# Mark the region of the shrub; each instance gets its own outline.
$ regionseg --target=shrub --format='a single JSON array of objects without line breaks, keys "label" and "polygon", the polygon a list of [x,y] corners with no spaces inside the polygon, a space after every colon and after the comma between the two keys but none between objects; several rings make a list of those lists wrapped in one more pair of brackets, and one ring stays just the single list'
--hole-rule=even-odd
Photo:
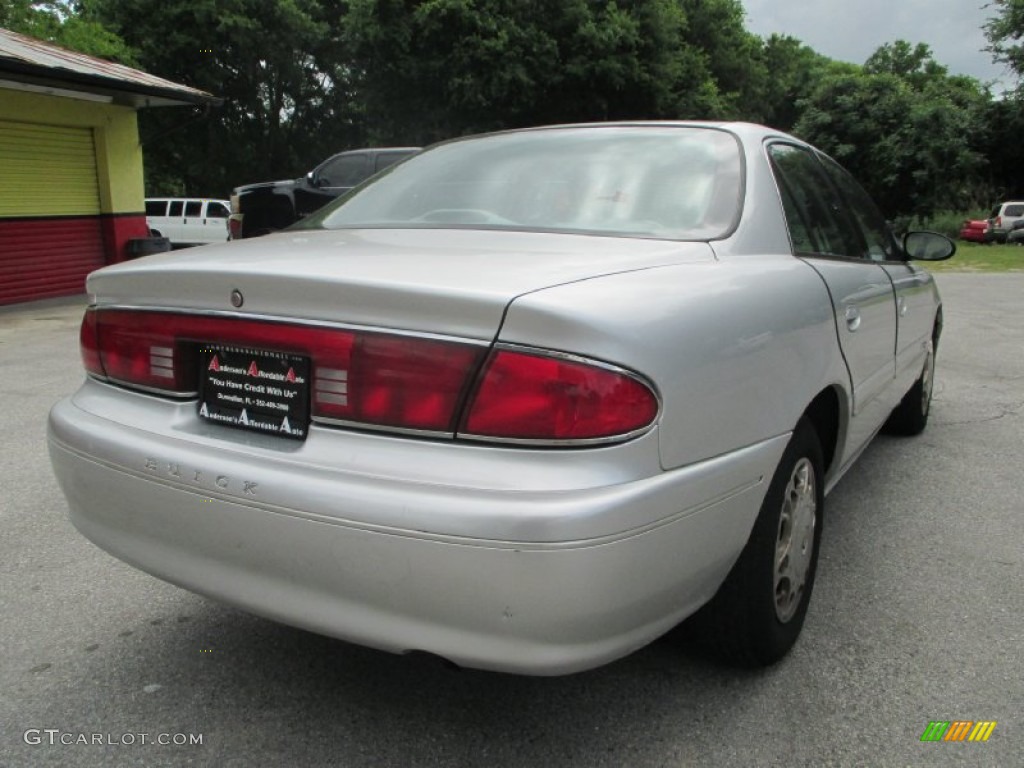
[{"label": "shrub", "polygon": [[907,222],[907,230],[924,230],[938,232],[951,238],[956,239],[965,220],[988,219],[988,210],[975,209],[970,211],[940,211],[927,218],[915,218]]}]

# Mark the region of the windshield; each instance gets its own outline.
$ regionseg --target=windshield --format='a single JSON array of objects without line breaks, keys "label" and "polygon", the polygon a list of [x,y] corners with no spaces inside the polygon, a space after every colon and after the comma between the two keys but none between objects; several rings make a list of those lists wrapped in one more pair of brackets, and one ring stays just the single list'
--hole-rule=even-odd
[{"label": "windshield", "polygon": [[295,228],[465,228],[588,233],[693,240],[716,239],[730,232],[738,218],[742,180],[739,144],[731,134],[713,128],[685,127],[608,126],[514,132],[454,141],[432,147],[343,196]]}]

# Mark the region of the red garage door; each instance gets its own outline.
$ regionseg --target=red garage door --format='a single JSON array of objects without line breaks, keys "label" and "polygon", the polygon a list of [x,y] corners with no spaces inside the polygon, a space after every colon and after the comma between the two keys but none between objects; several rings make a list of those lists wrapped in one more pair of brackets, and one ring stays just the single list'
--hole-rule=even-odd
[{"label": "red garage door", "polygon": [[91,129],[5,121],[0,121],[0,304],[79,293],[83,292],[85,275],[104,264],[104,243],[101,224],[95,148]]}]

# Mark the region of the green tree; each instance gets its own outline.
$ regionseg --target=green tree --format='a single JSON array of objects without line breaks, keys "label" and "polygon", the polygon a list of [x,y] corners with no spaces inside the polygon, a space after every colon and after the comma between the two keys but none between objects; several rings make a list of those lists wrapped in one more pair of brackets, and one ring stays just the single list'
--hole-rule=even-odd
[{"label": "green tree", "polygon": [[806,98],[818,83],[829,74],[835,63],[791,36],[773,34],[764,40],[758,53],[765,76],[760,93],[754,100],[749,118],[785,131],[792,130],[800,115],[799,100]]},{"label": "green tree", "polygon": [[68,48],[83,53],[119,62],[131,66],[137,65],[134,53],[119,36],[98,22],[80,17],[74,3],[57,0],[41,2],[30,0],[0,0],[0,27]]},{"label": "green tree", "polygon": [[1020,141],[1024,133],[1024,108],[1018,96],[989,101],[979,122],[981,129],[977,151],[989,160],[985,182],[976,196],[979,207],[988,207],[1000,199],[1022,199],[1024,195],[1024,142]]},{"label": "green tree", "polygon": [[344,24],[345,44],[353,59],[355,82],[375,137],[384,140],[429,141],[473,131],[534,124],[592,120],[672,118],[720,118],[742,114],[742,101],[757,62],[746,53],[756,49],[757,39],[747,34],[742,25],[742,8],[736,0],[567,0],[557,3],[528,0],[351,0]]},{"label": "green tree", "polygon": [[764,121],[763,113],[758,104],[768,85],[770,76],[762,57],[762,40],[745,28],[745,11],[740,0],[677,0],[686,18],[681,39],[685,48],[702,59],[719,96],[720,104],[716,118]]},{"label": "green tree", "polygon": [[985,172],[986,161],[977,148],[981,145],[983,112],[990,98],[985,88],[969,77],[948,77],[943,67],[932,66],[929,53],[913,66],[893,65],[890,53],[905,49],[898,44],[880,49],[869,61],[874,72],[828,76],[801,105],[803,111],[794,132],[835,157],[864,182],[887,216],[928,216],[939,210],[956,210],[972,205]]},{"label": "green tree", "polygon": [[114,29],[137,51],[142,68],[154,74],[207,91],[224,98],[224,106],[207,114],[190,114],[182,109],[152,109],[141,112],[140,127],[146,151],[147,193],[170,192],[225,196],[232,187],[244,183],[293,176],[309,168],[328,154],[360,144],[363,138],[362,117],[349,90],[348,65],[340,47],[341,0],[191,0],[187,3],[168,0],[82,0],[82,14]]},{"label": "green tree", "polygon": [[935,61],[929,46],[923,43],[913,46],[905,40],[898,40],[892,43],[882,45],[865,62],[863,70],[868,74],[891,74],[899,77],[919,89],[930,83],[940,81],[948,76],[948,68]]},{"label": "green tree", "polygon": [[985,26],[985,31],[990,44],[988,50],[993,53],[996,60],[1006,63],[1019,78],[1024,74],[1024,0],[991,0],[985,7],[995,11],[995,15],[988,20]]},{"label": "green tree", "polygon": [[985,31],[990,44],[988,49],[997,61],[1005,63],[1018,79],[1017,91],[989,105],[985,121],[986,134],[983,150],[992,159],[991,174],[994,191],[992,198],[1018,197],[1024,193],[1024,151],[1020,139],[1024,126],[1024,86],[1020,85],[1024,70],[1024,0],[992,0],[986,7],[996,14],[986,22]]}]

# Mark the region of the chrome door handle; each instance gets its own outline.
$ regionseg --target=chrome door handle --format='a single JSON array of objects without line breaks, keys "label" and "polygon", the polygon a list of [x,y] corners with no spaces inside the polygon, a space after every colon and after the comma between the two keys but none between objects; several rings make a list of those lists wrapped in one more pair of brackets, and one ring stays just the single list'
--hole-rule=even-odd
[{"label": "chrome door handle", "polygon": [[858,309],[853,306],[847,306],[845,310],[845,318],[848,328],[852,333],[858,330],[861,324],[861,315]]}]

